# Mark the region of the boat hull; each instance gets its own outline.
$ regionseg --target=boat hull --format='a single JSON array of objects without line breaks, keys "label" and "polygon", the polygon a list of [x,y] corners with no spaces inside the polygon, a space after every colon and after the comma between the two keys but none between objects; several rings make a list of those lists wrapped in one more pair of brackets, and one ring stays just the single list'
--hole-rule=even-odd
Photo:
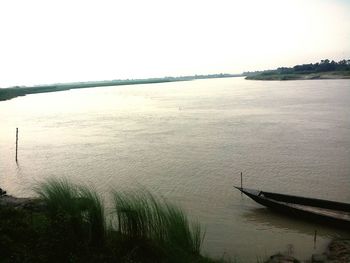
[{"label": "boat hull", "polygon": [[[266,192],[236,187],[236,188],[256,202],[264,206],[273,210],[293,217],[306,219],[313,222],[328,224],[345,229],[350,230],[350,221],[348,216],[341,216],[342,214],[346,215],[350,214],[350,205],[348,204],[324,200],[293,196]],[[328,215],[323,213],[317,213],[317,210],[324,210],[326,209],[330,211],[333,210],[335,215],[339,214],[339,216]],[[315,211],[300,209],[300,207],[309,207]]]}]

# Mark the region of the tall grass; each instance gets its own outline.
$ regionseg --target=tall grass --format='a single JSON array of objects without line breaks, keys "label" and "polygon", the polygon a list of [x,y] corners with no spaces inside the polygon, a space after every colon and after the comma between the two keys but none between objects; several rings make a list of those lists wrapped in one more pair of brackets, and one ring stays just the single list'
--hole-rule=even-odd
[{"label": "tall grass", "polygon": [[162,200],[156,199],[153,195],[146,191],[142,190],[137,192],[114,192],[114,196],[115,212],[117,216],[117,228],[119,232],[127,238],[145,242],[151,240],[158,246],[165,250],[170,248],[174,251],[179,250],[195,255],[199,255],[201,246],[204,236],[198,223],[190,223],[187,217],[183,211],[177,207]]},{"label": "tall grass", "polygon": [[47,206],[48,210],[51,214],[55,214],[59,212],[63,212],[67,213],[71,215],[79,215],[81,211],[80,206],[79,199],[78,201],[79,194],[77,186],[73,185],[65,179],[49,179],[41,183],[34,189],[39,196],[45,203]]},{"label": "tall grass", "polygon": [[64,260],[74,254],[78,257],[87,256],[91,250],[101,254],[108,255],[109,259],[117,259],[123,262],[211,262],[209,258],[205,258],[200,255],[200,251],[204,236],[200,226],[197,222],[191,223],[185,213],[178,207],[169,203],[163,199],[157,198],[150,193],[144,190],[129,192],[120,192],[114,191],[112,194],[114,207],[111,215],[113,224],[106,226],[106,215],[103,201],[96,192],[85,186],[75,185],[64,179],[50,179],[38,185],[35,189],[40,198],[47,206],[48,229],[49,249],[55,251],[62,256],[59,260]]},{"label": "tall grass", "polygon": [[35,189],[40,198],[46,205],[51,219],[56,220],[58,217],[63,215],[69,222],[72,227],[72,229],[78,237],[92,244],[103,244],[105,240],[106,228],[104,205],[101,199],[96,193],[85,186],[77,186],[64,179],[50,179],[38,185]]},{"label": "tall grass", "polygon": [[90,240],[96,245],[99,244],[103,244],[105,241],[105,237],[107,229],[106,228],[105,209],[102,201],[98,194],[92,190],[83,186],[79,186],[79,197],[81,201],[83,210],[83,218],[85,222],[88,222],[88,231]]}]

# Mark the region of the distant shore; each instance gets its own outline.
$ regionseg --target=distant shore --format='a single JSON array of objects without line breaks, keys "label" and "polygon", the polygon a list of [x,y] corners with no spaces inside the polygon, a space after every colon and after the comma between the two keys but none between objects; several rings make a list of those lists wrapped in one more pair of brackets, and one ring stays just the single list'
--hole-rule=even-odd
[{"label": "distant shore", "polygon": [[264,72],[247,76],[245,79],[250,80],[280,80],[278,81],[287,80],[305,80],[326,79],[350,79],[350,71],[328,71],[330,72],[310,73],[303,73],[286,74],[274,73]]},{"label": "distant shore", "polygon": [[280,67],[276,69],[250,72],[244,72],[243,75],[245,75],[247,80],[303,80],[326,79],[350,79],[350,59],[345,59],[335,62],[334,60],[324,59],[319,62],[315,63],[296,65],[292,67]]},{"label": "distant shore", "polygon": [[244,75],[238,74],[224,74],[220,74],[200,75],[189,76],[157,78],[139,79],[114,80],[100,81],[79,82],[71,83],[63,83],[43,85],[33,86],[18,86],[6,88],[0,88],[0,101],[9,100],[20,96],[24,96],[29,94],[44,93],[62,91],[74,89],[108,86],[128,85],[145,84],[164,83],[168,82],[187,81],[201,79],[221,78],[236,77],[240,77]]}]

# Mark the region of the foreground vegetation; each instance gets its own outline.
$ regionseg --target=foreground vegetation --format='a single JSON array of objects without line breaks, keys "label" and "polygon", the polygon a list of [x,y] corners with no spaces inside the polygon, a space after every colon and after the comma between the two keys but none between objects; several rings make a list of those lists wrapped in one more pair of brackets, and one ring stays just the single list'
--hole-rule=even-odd
[{"label": "foreground vegetation", "polygon": [[218,262],[200,255],[204,234],[199,224],[190,222],[182,210],[162,199],[158,199],[146,191],[130,192],[112,192],[114,208],[107,213],[102,199],[96,192],[86,187],[74,185],[65,180],[51,180],[43,183],[36,188],[39,199],[36,206],[26,209],[18,209],[6,206],[0,206],[0,256],[1,262]]},{"label": "foreground vegetation", "polygon": [[198,79],[221,78],[242,76],[239,74],[222,74],[199,75],[190,76],[157,78],[139,79],[116,80],[104,81],[92,81],[86,82],[66,83],[52,84],[48,85],[28,86],[18,86],[6,88],[0,88],[0,101],[4,100],[8,100],[20,96],[24,96],[30,94],[42,93],[62,91],[66,90],[84,88],[107,86],[127,85],[144,84],[159,83],[181,81],[186,81]]},{"label": "foreground vegetation", "polygon": [[320,63],[297,65],[293,67],[281,67],[275,70],[270,70],[251,72],[245,72],[244,75],[247,75],[246,79],[253,80],[290,80],[323,79],[331,79],[350,78],[350,60],[342,60],[338,62],[327,60],[321,60]]}]

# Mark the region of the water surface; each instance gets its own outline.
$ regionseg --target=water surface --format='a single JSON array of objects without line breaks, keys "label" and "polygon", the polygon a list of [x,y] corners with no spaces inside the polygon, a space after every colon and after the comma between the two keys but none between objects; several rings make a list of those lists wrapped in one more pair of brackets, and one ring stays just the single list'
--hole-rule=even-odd
[{"label": "water surface", "polygon": [[[253,262],[258,258],[280,251],[288,251],[301,258],[322,250],[330,238],[350,235],[340,231],[274,214],[245,197],[231,186],[240,184],[239,172],[243,172],[244,186],[266,190],[346,202],[350,202],[350,80],[317,80],[278,82],[260,81],[248,81],[241,78],[228,78],[143,85],[92,88],[31,95],[7,101],[0,102],[0,186],[11,194],[19,196],[31,196],[33,184],[47,177],[66,177],[75,182],[91,184],[108,198],[108,194],[112,188],[145,187],[184,207],[192,217],[198,219],[206,228],[206,240],[203,251],[213,256],[228,256],[240,258],[242,262]],[[15,127],[19,127],[19,163],[15,163]],[[313,235],[316,228],[318,232],[317,244],[314,250]]]}]

